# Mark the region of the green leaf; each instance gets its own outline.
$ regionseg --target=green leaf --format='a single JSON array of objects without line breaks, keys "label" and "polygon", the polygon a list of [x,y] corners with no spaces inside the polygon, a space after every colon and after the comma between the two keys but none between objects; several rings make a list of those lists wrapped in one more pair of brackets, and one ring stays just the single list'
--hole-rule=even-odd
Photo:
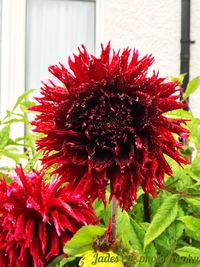
[{"label": "green leaf", "polygon": [[92,249],[92,245],[95,240],[99,237],[103,235],[105,231],[105,228],[99,226],[89,225],[90,226],[85,226],[80,229],[79,230],[73,237],[70,241],[65,244],[64,248],[64,252],[69,255],[72,256],[81,255],[85,252]]},{"label": "green leaf", "polygon": [[98,218],[102,217],[102,213],[104,209],[104,207],[103,202],[98,200],[97,198],[93,204],[93,207],[95,211],[97,218]]},{"label": "green leaf", "polygon": [[57,257],[46,266],[47,267],[62,267],[66,265],[66,263],[68,263],[73,261],[77,258],[73,257],[67,257],[63,255],[61,255]]},{"label": "green leaf", "polygon": [[200,199],[190,198],[184,198],[185,201],[189,204],[190,204],[195,207],[200,209]]},{"label": "green leaf", "polygon": [[109,203],[104,210],[103,210],[101,214],[104,224],[107,225],[109,223],[111,211],[111,206]]},{"label": "green leaf", "polygon": [[0,177],[4,179],[5,179],[6,183],[9,184],[13,181],[12,178],[11,178],[6,174],[0,171]]},{"label": "green leaf", "polygon": [[31,130],[27,128],[27,132],[28,131],[25,136],[24,139],[24,146],[28,146],[31,147],[32,151],[35,152],[35,135],[29,131]]},{"label": "green leaf", "polygon": [[28,90],[23,93],[23,94],[18,97],[17,101],[14,106],[12,110],[13,111],[18,107],[23,100],[24,99],[30,94],[36,90],[34,89],[30,89],[32,90]]},{"label": "green leaf", "polygon": [[183,95],[183,100],[185,100],[193,93],[199,88],[200,84],[200,76],[196,76],[198,77],[193,78],[188,84],[184,94]]},{"label": "green leaf", "polygon": [[189,138],[192,143],[195,144],[196,149],[197,149],[199,153],[200,151],[200,128],[199,119],[196,119],[196,118],[192,120],[187,124],[187,127],[190,131],[191,132],[190,137],[191,138]]},{"label": "green leaf", "polygon": [[25,117],[22,119],[18,119],[16,118],[8,120],[4,122],[3,123],[3,124],[7,124],[20,123],[28,123],[29,122]]},{"label": "green leaf", "polygon": [[193,161],[191,166],[191,174],[189,175],[194,175],[194,179],[197,181],[200,181],[200,175],[199,177],[200,169],[200,163],[199,165],[200,161],[200,154],[198,154]]},{"label": "green leaf", "polygon": [[134,231],[136,235],[138,240],[139,240],[140,247],[138,248],[143,248],[143,247],[145,232],[144,228],[138,223],[134,220],[132,218],[131,220],[131,224]]},{"label": "green leaf", "polygon": [[166,249],[164,250],[172,251],[178,240],[182,235],[183,233],[184,228],[184,224],[182,222],[178,221],[174,221],[160,236],[156,239],[156,245],[158,245],[160,247]]},{"label": "green leaf", "polygon": [[178,118],[189,119],[193,119],[193,116],[191,112],[181,109],[177,109],[177,110],[170,111],[164,114],[168,117]]},{"label": "green leaf", "polygon": [[42,151],[38,150],[40,151],[35,152],[32,157],[28,162],[24,169],[24,170],[29,171],[33,169],[34,169],[34,167],[38,159],[42,157]]},{"label": "green leaf", "polygon": [[47,267],[59,267],[59,264],[61,260],[62,260],[64,256],[62,255],[61,255],[57,257],[46,266]]},{"label": "green leaf", "polygon": [[[178,262],[180,263],[178,265],[174,266],[169,265],[168,267],[181,267],[179,266],[184,267],[200,267],[200,261],[197,259],[193,259],[195,260],[185,257],[184,256],[182,261],[179,260]],[[194,263],[189,263],[186,261],[193,262],[194,260]],[[181,266],[180,264],[181,262]],[[186,262],[188,263],[185,263]]]},{"label": "green leaf", "polygon": [[27,158],[25,154],[19,153],[15,153],[8,150],[0,150],[0,155],[2,155],[9,158],[13,160],[18,164],[19,163],[21,158]]},{"label": "green leaf", "polygon": [[174,221],[177,215],[178,210],[178,206],[177,202],[179,197],[178,195],[172,195],[168,197],[167,197],[162,204],[153,218],[152,222],[151,223],[148,228],[144,238],[144,247],[145,247],[149,244],[155,239],[162,233],[163,233],[166,228]]},{"label": "green leaf", "polygon": [[199,264],[200,262],[200,249],[195,247],[187,246],[185,246],[181,248],[175,250],[176,253],[182,257],[187,257],[192,256],[194,260],[194,257],[199,260]]},{"label": "green leaf", "polygon": [[146,248],[145,252],[143,252],[140,256],[139,261],[139,265],[138,263],[137,267],[154,267],[156,263],[157,257],[157,251],[153,243],[152,243]]},{"label": "green leaf", "polygon": [[10,126],[8,125],[6,126],[0,130],[0,149],[3,149],[7,144],[10,139],[9,137],[10,133]]},{"label": "green leaf", "polygon": [[183,233],[184,227],[184,226],[182,222],[178,221],[174,221],[167,229],[166,232],[169,238],[170,243],[173,244],[178,241],[179,237],[180,239]]},{"label": "green leaf", "polygon": [[63,267],[67,264],[65,263],[69,263],[75,260],[77,258],[73,257],[70,257],[62,259],[59,265],[59,267]]},{"label": "green leaf", "polygon": [[180,75],[176,77],[177,76],[173,76],[169,77],[169,80],[175,82],[177,82],[178,81],[180,86],[181,85],[182,85],[184,78],[185,77],[187,73],[182,73],[184,74],[180,74]]},{"label": "green leaf", "polygon": [[35,102],[33,101],[25,100],[27,101],[23,101],[20,105],[20,110],[21,108],[22,112],[27,113],[28,112],[28,108],[35,105]]},{"label": "green leaf", "polygon": [[118,239],[122,242],[123,246],[124,247],[129,250],[134,249],[138,250],[141,252],[143,249],[143,245],[144,231],[134,220],[130,218],[127,212],[123,212],[119,209],[118,208],[117,217],[117,235]]},{"label": "green leaf", "polygon": [[196,218],[192,216],[183,216],[178,219],[180,220],[184,223],[186,230],[186,235],[198,241],[200,241],[200,231],[199,233],[200,219],[198,218]]}]

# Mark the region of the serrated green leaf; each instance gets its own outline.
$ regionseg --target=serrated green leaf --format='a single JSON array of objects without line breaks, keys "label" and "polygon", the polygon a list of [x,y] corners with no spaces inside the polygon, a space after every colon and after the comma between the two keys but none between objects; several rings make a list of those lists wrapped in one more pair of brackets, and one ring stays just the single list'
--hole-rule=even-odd
[{"label": "serrated green leaf", "polygon": [[156,263],[157,259],[157,251],[153,243],[152,243],[146,248],[145,252],[144,252],[140,255],[139,262],[137,266],[138,267],[154,267]]},{"label": "serrated green leaf", "polygon": [[184,201],[188,202],[187,203],[192,205],[200,209],[200,199],[190,198],[184,198]]},{"label": "serrated green leaf", "polygon": [[166,228],[174,221],[177,215],[178,210],[178,206],[177,202],[179,197],[178,195],[172,195],[168,197],[167,197],[162,204],[153,218],[152,222],[151,223],[148,228],[144,238],[144,247],[145,247],[149,244],[155,239],[162,233],[163,233]]},{"label": "serrated green leaf", "polygon": [[156,246],[157,247],[161,247],[162,251],[163,249],[166,250],[170,251],[171,247],[171,245],[169,241],[169,239],[166,233],[165,232],[163,233],[155,240]]},{"label": "serrated green leaf", "polygon": [[35,89],[30,89],[32,90],[28,90],[23,93],[23,94],[18,97],[17,101],[14,106],[12,110],[13,111],[18,107],[23,100],[24,99],[30,94],[35,91],[37,90]]},{"label": "serrated green leaf", "polygon": [[188,84],[184,94],[183,95],[183,100],[185,100],[193,93],[199,88],[200,84],[200,76],[196,76],[198,77],[193,78]]},{"label": "serrated green leaf", "polygon": [[21,158],[27,158],[25,154],[19,153],[15,153],[8,150],[1,150],[0,153],[0,155],[2,155],[13,160],[18,164],[19,163]]},{"label": "serrated green leaf", "polygon": [[192,216],[183,216],[178,219],[180,220],[184,223],[186,230],[186,235],[187,235],[192,238],[198,241],[200,241],[200,234],[199,230],[200,224],[200,219]]},{"label": "serrated green leaf", "polygon": [[185,246],[183,247],[175,250],[175,251],[177,254],[183,257],[190,257],[188,256],[196,257],[197,260],[198,258],[200,264],[200,249],[195,247],[189,246]]},{"label": "serrated green leaf", "polygon": [[105,231],[105,228],[99,226],[89,225],[81,228],[73,237],[70,241],[65,244],[64,248],[64,252],[69,255],[72,256],[81,255],[87,251],[92,249],[92,245],[95,240],[99,237],[103,235]]},{"label": "serrated green leaf", "polygon": [[33,152],[35,152],[35,135],[33,133],[29,132],[27,132],[24,138],[24,146],[28,146],[31,147]]},{"label": "serrated green leaf", "polygon": [[167,231],[166,231],[169,236],[170,241],[172,242],[173,240],[173,238],[176,243],[181,237],[183,233],[184,227],[183,223],[178,221],[176,221],[170,225],[167,229]]},{"label": "serrated green leaf", "polygon": [[173,250],[178,240],[182,235],[184,229],[184,225],[182,222],[178,221],[174,221],[155,241],[156,243],[156,248],[157,246],[161,247],[162,251],[164,249],[168,251],[168,253]]},{"label": "serrated green leaf", "polygon": [[198,259],[194,259],[194,263],[192,263],[192,258],[182,256],[182,257],[174,254],[172,258],[172,263],[171,261],[169,265],[166,266],[169,267],[181,267],[179,266],[184,267],[200,267],[200,262],[198,265]]},{"label": "serrated green leaf", "polygon": [[141,244],[141,248],[143,248],[144,237],[145,235],[145,231],[143,227],[133,219],[131,219],[131,224],[136,235],[138,240],[139,240],[140,244]]},{"label": "serrated green leaf", "polygon": [[151,215],[153,219],[154,216],[157,212],[159,208],[167,197],[171,195],[172,194],[166,191],[162,191],[157,197],[152,199],[151,206]]},{"label": "serrated green leaf", "polygon": [[[180,266],[180,262],[177,267],[181,267],[179,266],[184,267],[200,267],[200,263],[198,264],[199,263],[184,263],[182,262]],[[197,260],[194,259],[194,261],[199,262],[197,258]],[[191,261],[192,262],[192,258],[191,260],[189,259],[188,261]],[[174,267],[170,265],[169,267]],[[184,261],[187,261],[187,259],[186,257],[186,260]]]},{"label": "serrated green leaf", "polygon": [[[197,257],[192,258],[191,254],[190,256],[181,256],[177,254],[174,254],[171,259],[171,262],[168,264],[161,267],[181,267],[179,266],[184,267],[200,267],[200,262]],[[198,263],[199,261],[199,265]]]},{"label": "serrated green leaf", "polygon": [[[118,239],[122,242],[123,246],[124,247],[129,250],[131,249],[135,249],[141,252],[143,249],[143,245],[144,231],[134,220],[130,218],[127,212],[123,212],[119,209],[118,208],[117,217],[117,235]],[[143,237],[142,239],[140,238]]]},{"label": "serrated green leaf", "polygon": [[34,169],[35,163],[36,163],[38,159],[42,157],[42,151],[38,151],[34,153],[31,159],[30,158],[27,164],[24,169],[24,170],[28,171]]},{"label": "serrated green leaf", "polygon": [[3,149],[7,144],[10,138],[9,139],[10,131],[10,126],[8,125],[4,127],[0,130],[0,149]]},{"label": "serrated green leaf", "polygon": [[[180,267],[180,264],[174,263],[175,262],[170,262],[168,266],[166,267]],[[189,266],[188,265],[188,267],[189,267]]]},{"label": "serrated green leaf", "polygon": [[11,119],[7,121],[3,122],[3,124],[7,124],[20,123],[28,123],[29,122],[25,117],[22,119],[16,119],[18,118]]}]

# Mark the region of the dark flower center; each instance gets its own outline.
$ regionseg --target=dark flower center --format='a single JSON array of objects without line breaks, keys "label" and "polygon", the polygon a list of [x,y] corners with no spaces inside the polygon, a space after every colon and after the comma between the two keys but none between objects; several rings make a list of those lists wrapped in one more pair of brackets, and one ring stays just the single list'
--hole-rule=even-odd
[{"label": "dark flower center", "polygon": [[108,94],[105,92],[97,92],[81,100],[74,102],[66,118],[65,126],[70,130],[80,133],[81,138],[85,139],[84,143],[88,143],[93,146],[112,151],[116,153],[122,144],[131,143],[135,143],[134,136],[143,129],[147,119],[147,108],[136,98],[124,93],[112,93]]}]

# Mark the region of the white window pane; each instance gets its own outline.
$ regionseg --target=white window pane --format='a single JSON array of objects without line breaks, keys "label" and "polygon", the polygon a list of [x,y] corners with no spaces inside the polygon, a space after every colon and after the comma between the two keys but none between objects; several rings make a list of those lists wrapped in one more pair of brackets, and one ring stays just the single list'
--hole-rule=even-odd
[{"label": "white window pane", "polygon": [[24,92],[25,66],[25,13],[26,9],[25,2],[27,0],[2,0],[2,19],[1,42],[1,99],[0,108],[1,112],[1,116],[4,117],[7,109],[12,109],[16,101],[18,96]]},{"label": "white window pane", "polygon": [[[1,46],[2,38],[1,40],[2,36],[2,0],[0,0],[0,86],[1,84]],[[0,87],[0,100],[1,98],[1,85]],[[1,105],[1,101],[0,103]],[[1,111],[1,107],[0,109]]]},{"label": "white window pane", "polygon": [[77,47],[84,43],[90,52],[94,54],[95,40],[95,2],[91,1],[79,1],[57,0],[27,0],[27,24],[26,57],[26,89],[35,88],[39,88],[41,84],[40,81],[46,78],[48,74],[48,66],[61,62],[67,65],[68,56],[77,51]]}]

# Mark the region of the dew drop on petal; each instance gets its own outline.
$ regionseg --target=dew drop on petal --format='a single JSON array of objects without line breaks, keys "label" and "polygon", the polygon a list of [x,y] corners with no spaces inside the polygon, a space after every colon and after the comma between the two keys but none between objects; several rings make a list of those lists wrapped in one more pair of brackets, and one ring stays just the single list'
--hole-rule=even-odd
[{"label": "dew drop on petal", "polygon": [[32,207],[33,209],[33,204],[30,200],[29,198],[26,203],[26,207],[31,209]]},{"label": "dew drop on petal", "polygon": [[12,211],[14,209],[14,205],[10,203],[5,203],[7,204],[4,204],[5,209],[9,211]]},{"label": "dew drop on petal", "polygon": [[7,195],[9,198],[11,194],[14,190],[15,191],[12,187],[8,187],[7,190]]},{"label": "dew drop on petal", "polygon": [[124,168],[122,169],[121,170],[121,174],[124,174],[125,170],[124,172]]}]

